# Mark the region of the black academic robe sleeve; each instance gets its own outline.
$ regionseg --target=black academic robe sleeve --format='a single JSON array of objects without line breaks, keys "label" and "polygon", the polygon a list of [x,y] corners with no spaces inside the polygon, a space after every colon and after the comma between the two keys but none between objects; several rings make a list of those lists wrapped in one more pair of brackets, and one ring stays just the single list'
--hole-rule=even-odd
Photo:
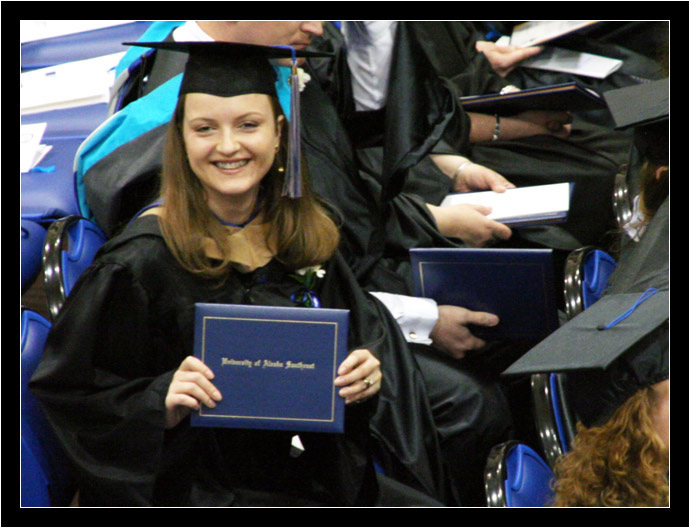
[{"label": "black academic robe sleeve", "polygon": [[127,269],[115,264],[101,264],[88,269],[80,281],[79,296],[69,296],[47,340],[43,358],[31,380],[30,387],[46,410],[47,415],[76,469],[80,480],[98,484],[81,490],[82,499],[87,503],[119,505],[150,505],[156,472],[160,463],[164,436],[164,399],[174,371],[163,371],[149,352],[156,350],[148,319],[148,298],[138,283],[132,280]]},{"label": "black academic robe sleeve", "polygon": [[374,413],[368,426],[373,440],[372,448],[387,476],[397,480],[446,504],[455,503],[456,498],[444,463],[431,409],[423,379],[412,352],[404,338],[398,324],[387,309],[377,298],[365,293],[358,285],[356,279],[340,256],[336,255],[330,262],[327,274],[334,280],[325,281],[320,293],[323,305],[350,309],[350,338],[361,347],[368,348],[381,361],[382,385],[377,397],[362,406],[374,404]]},{"label": "black academic robe sleeve", "polygon": [[[289,455],[292,432],[190,427],[187,419],[172,429],[165,429],[165,399],[173,374],[183,359],[192,353],[195,302],[296,306],[291,299],[302,287],[276,259],[251,274],[231,273],[222,285],[185,272],[168,252],[153,215],[134,221],[123,234],[108,242],[94,263],[79,280],[54,323],[43,358],[29,386],[42,405],[78,475],[81,504],[93,506],[353,505],[372,505],[378,494],[372,462],[367,450],[369,419],[376,407],[376,397],[364,404],[347,406],[345,435],[309,433],[300,434],[306,452],[296,458]],[[368,348],[377,356],[387,344],[386,333],[344,262],[338,257],[328,265],[327,278],[318,290],[324,307],[349,309],[352,314],[349,348]]]},{"label": "black academic robe sleeve", "polygon": [[473,23],[468,21],[422,21],[408,23],[412,33],[416,38],[438,75],[448,79],[457,86],[462,96],[479,95],[500,92],[508,83],[495,72],[489,62],[483,54],[476,51],[476,43],[479,39]]},{"label": "black academic robe sleeve", "polygon": [[[376,184],[359,170],[352,144],[334,104],[317,81],[312,79],[302,93],[302,123],[303,151],[308,169],[308,181],[311,188],[327,205],[339,222],[341,233],[340,251],[364,288],[406,294],[410,294],[406,277],[396,274],[395,265],[409,262],[409,247],[446,247],[454,244],[439,233],[433,217],[420,198],[404,192],[385,202],[380,199],[381,186]],[[445,180],[446,185],[438,195],[439,201],[445,196],[450,186],[450,179],[442,173],[427,156],[418,166],[439,174],[438,182]],[[391,260],[382,266],[382,258]],[[420,185],[426,184],[427,180],[419,179]],[[330,63],[326,61],[323,67],[327,68]]]},{"label": "black academic robe sleeve", "polygon": [[[383,120],[383,155],[378,176],[383,201],[388,201],[403,189],[407,171],[430,153],[442,141],[459,149],[464,149],[469,143],[469,118],[459,106],[457,89],[452,83],[436,75],[422,48],[412,34],[407,22],[398,22],[390,68],[390,80]],[[325,24],[323,35],[313,40],[310,48],[335,54],[331,59],[310,59],[309,65],[319,83],[332,101],[338,113],[346,124],[351,122],[355,107],[352,95],[350,74],[346,58],[347,52],[342,35],[332,24]],[[361,130],[351,130],[352,134],[360,134]]]}]

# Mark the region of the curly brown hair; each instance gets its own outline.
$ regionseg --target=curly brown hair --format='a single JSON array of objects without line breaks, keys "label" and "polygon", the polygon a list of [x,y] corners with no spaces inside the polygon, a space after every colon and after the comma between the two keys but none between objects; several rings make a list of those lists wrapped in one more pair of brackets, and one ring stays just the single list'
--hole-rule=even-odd
[{"label": "curly brown hair", "polygon": [[657,402],[652,388],[648,387],[639,391],[625,402],[603,426],[585,428],[580,422],[572,450],[559,460],[554,469],[556,478],[554,506],[646,506],[669,506],[669,488],[667,476],[669,457],[668,448],[653,428],[652,415]]}]

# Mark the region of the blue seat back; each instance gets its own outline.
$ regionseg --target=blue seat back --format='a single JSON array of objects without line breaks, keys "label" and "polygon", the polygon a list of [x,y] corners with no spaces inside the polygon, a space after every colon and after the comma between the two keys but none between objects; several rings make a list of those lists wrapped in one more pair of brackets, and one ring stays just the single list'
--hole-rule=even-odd
[{"label": "blue seat back", "polygon": [[104,233],[95,224],[84,218],[74,215],[62,218],[51,224],[47,232],[45,240],[43,258],[45,290],[46,298],[52,319],[56,317],[64,302],[83,272],[92,262],[99,249],[106,240]]},{"label": "blue seat back", "polygon": [[46,229],[36,222],[22,218],[20,230],[21,234],[21,292],[25,293],[31,286],[40,272],[41,268],[43,245],[46,233]]},{"label": "blue seat back", "polygon": [[536,452],[526,445],[522,444],[517,444],[507,451],[505,462],[506,477],[504,490],[506,498],[506,507],[535,507],[548,506],[553,498],[553,492],[550,486],[554,476],[550,468]]},{"label": "blue seat back", "polygon": [[617,265],[616,261],[609,254],[600,249],[596,249],[589,252],[584,259],[583,268],[582,299],[584,310],[595,303],[601,296],[608,286],[608,280],[611,274],[615,269]]},{"label": "blue seat back", "polygon": [[608,287],[608,279],[617,266],[616,260],[604,251],[593,246],[586,246],[572,251],[568,256],[565,263],[563,288],[565,303],[565,311],[567,319],[571,319],[596,302],[603,294]]},{"label": "blue seat back", "polygon": [[21,356],[20,410],[21,414],[21,472],[22,506],[68,506],[75,492],[75,486],[66,457],[38,402],[29,390],[28,384],[41,358],[43,350],[51,325],[44,317],[30,310],[23,310],[21,317],[21,332],[20,336]]},{"label": "blue seat back", "polygon": [[95,255],[100,247],[106,240],[105,236],[101,230],[91,222],[85,219],[80,219],[66,230],[69,238],[69,249],[63,251],[61,256],[63,273],[63,279],[65,290],[65,296],[69,295],[74,285],[83,272],[92,262]]},{"label": "blue seat back", "polygon": [[133,21],[133,22],[57,36],[23,43],[21,47],[21,62],[22,70],[28,70],[47,67],[68,62],[78,61],[124,51],[123,42],[136,40],[152,25],[151,21]]},{"label": "blue seat back", "polygon": [[572,413],[566,401],[562,383],[565,375],[557,373],[549,373],[550,394],[552,401],[552,408],[558,434],[558,440],[563,452],[566,453],[570,450],[570,446],[575,434],[575,427]]},{"label": "blue seat back", "polygon": [[42,468],[39,460],[23,436],[21,438],[21,451],[20,455],[21,473],[21,499],[20,503],[22,507],[46,507],[51,506],[50,492],[48,480]]}]

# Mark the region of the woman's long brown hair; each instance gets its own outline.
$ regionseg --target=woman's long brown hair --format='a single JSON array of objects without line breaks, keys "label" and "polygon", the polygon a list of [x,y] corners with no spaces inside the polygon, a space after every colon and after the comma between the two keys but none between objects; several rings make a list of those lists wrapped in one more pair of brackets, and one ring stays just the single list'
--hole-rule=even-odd
[{"label": "woman's long brown hair", "polygon": [[[160,198],[164,204],[164,213],[160,218],[161,230],[168,246],[179,263],[190,272],[211,278],[225,276],[229,270],[229,252],[226,245],[227,231],[213,216],[207,204],[202,184],[189,165],[182,133],[185,96],[181,96],[176,107],[168,132],[164,149]],[[330,258],[337,248],[339,241],[338,228],[309,188],[306,164],[302,163],[303,171],[303,196],[297,200],[282,196],[283,174],[278,170],[287,154],[287,134],[281,134],[280,146],[272,167],[262,181],[264,221],[270,224],[267,243],[274,239],[276,256],[287,267],[294,270],[323,263]],[[202,243],[202,239],[211,239],[222,256],[220,262],[208,258]],[[270,98],[278,128],[278,117],[282,112],[277,99]]]}]

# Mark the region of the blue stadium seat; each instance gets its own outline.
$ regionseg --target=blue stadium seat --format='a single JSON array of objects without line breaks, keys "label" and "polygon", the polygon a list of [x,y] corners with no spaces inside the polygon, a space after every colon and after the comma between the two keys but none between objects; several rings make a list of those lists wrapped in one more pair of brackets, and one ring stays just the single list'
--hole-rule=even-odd
[{"label": "blue stadium seat", "polygon": [[[553,467],[559,457],[569,450],[576,431],[575,426],[576,418],[568,405],[563,388],[566,374],[560,373],[545,373],[531,375],[531,388],[535,419],[541,445],[549,465]],[[596,302],[608,287],[608,279],[617,266],[616,262],[609,254],[594,246],[585,246],[570,253],[566,259],[564,278],[565,311],[567,319],[571,319]]]},{"label": "blue stadium seat", "polygon": [[51,224],[47,232],[43,258],[45,288],[48,305],[52,318],[56,316],[76,282],[83,272],[91,263],[100,246],[106,241],[106,237],[98,227],[87,219],[75,215],[63,218]]},{"label": "blue stadium seat", "polygon": [[42,166],[55,167],[50,173],[32,172],[21,174],[20,179],[20,212],[22,218],[45,224],[65,216],[80,214],[79,204],[76,191],[73,164],[75,155],[84,138],[78,137],[72,138],[52,138],[44,140],[44,143],[53,146],[52,150],[47,154],[41,163]]},{"label": "blue stadium seat", "polygon": [[[75,138],[82,141],[108,118],[108,104],[104,102],[74,107],[54,109],[36,113],[21,115],[21,124],[47,123],[42,142],[50,144],[50,140],[54,138]],[[73,164],[74,152],[72,152],[69,165],[71,169]],[[40,165],[47,165],[51,164],[43,160]]]},{"label": "blue stadium seat", "polygon": [[21,498],[20,503],[22,507],[46,507],[51,506],[49,483],[38,459],[22,434],[21,439],[20,465],[21,469]]},{"label": "blue stadium seat", "polygon": [[526,445],[512,440],[498,445],[493,448],[488,457],[485,472],[485,488],[488,507],[542,507],[550,505],[554,495],[551,486],[554,476],[550,468],[536,452]]},{"label": "blue stadium seat", "polygon": [[20,179],[20,209],[22,218],[28,219],[41,223],[49,223],[65,216],[80,214],[81,209],[76,187],[75,172],[75,157],[84,140],[107,118],[107,102],[79,107],[62,109],[21,116],[21,124],[48,123],[41,143],[53,147],[40,162],[40,169],[21,174]]},{"label": "blue stadium seat", "polygon": [[23,43],[21,47],[21,66],[23,71],[40,68],[48,67],[69,62],[88,59],[125,51],[124,42],[137,40],[151,25],[151,21],[135,21],[129,23],[117,25]]},{"label": "blue stadium seat", "polygon": [[613,206],[618,226],[622,228],[632,219],[633,213],[632,201],[630,197],[630,192],[628,182],[629,164],[623,164],[620,168],[614,179]]},{"label": "blue stadium seat", "polygon": [[30,310],[24,310],[21,315],[21,332],[20,337],[21,359],[20,409],[21,415],[21,505],[25,507],[32,506],[68,506],[75,494],[76,486],[66,456],[45,417],[39,404],[28,389],[28,383],[40,360],[51,325],[44,317]]},{"label": "blue stadium seat", "polygon": [[571,319],[598,300],[608,286],[608,278],[615,269],[617,265],[616,261],[604,251],[594,246],[586,246],[570,252],[566,260],[564,275],[565,310],[567,319]]},{"label": "blue stadium seat", "polygon": [[[566,374],[561,373],[532,374],[531,381],[532,398],[536,425],[542,449],[549,465],[553,467],[559,457],[569,450],[576,431],[575,426],[576,418],[568,405],[563,388]],[[566,319],[571,319],[596,302],[608,287],[608,279],[618,263],[608,254],[595,246],[586,246],[570,252],[566,260],[564,278],[564,290]]]},{"label": "blue stadium seat", "polygon": [[21,293],[24,294],[32,285],[40,272],[42,259],[43,244],[46,233],[46,229],[36,222],[22,218],[20,230],[21,234]]},{"label": "blue stadium seat", "polygon": [[531,375],[531,386],[534,414],[539,440],[547,462],[552,469],[558,459],[569,450],[576,431],[574,415],[567,403],[563,389],[565,374],[561,373],[545,373]]},{"label": "blue stadium seat", "polygon": [[615,269],[617,265],[616,261],[607,253],[599,249],[595,249],[586,255],[583,263],[584,269],[583,275],[582,296],[583,308],[586,309],[597,301],[608,287],[608,280],[611,274]]}]

